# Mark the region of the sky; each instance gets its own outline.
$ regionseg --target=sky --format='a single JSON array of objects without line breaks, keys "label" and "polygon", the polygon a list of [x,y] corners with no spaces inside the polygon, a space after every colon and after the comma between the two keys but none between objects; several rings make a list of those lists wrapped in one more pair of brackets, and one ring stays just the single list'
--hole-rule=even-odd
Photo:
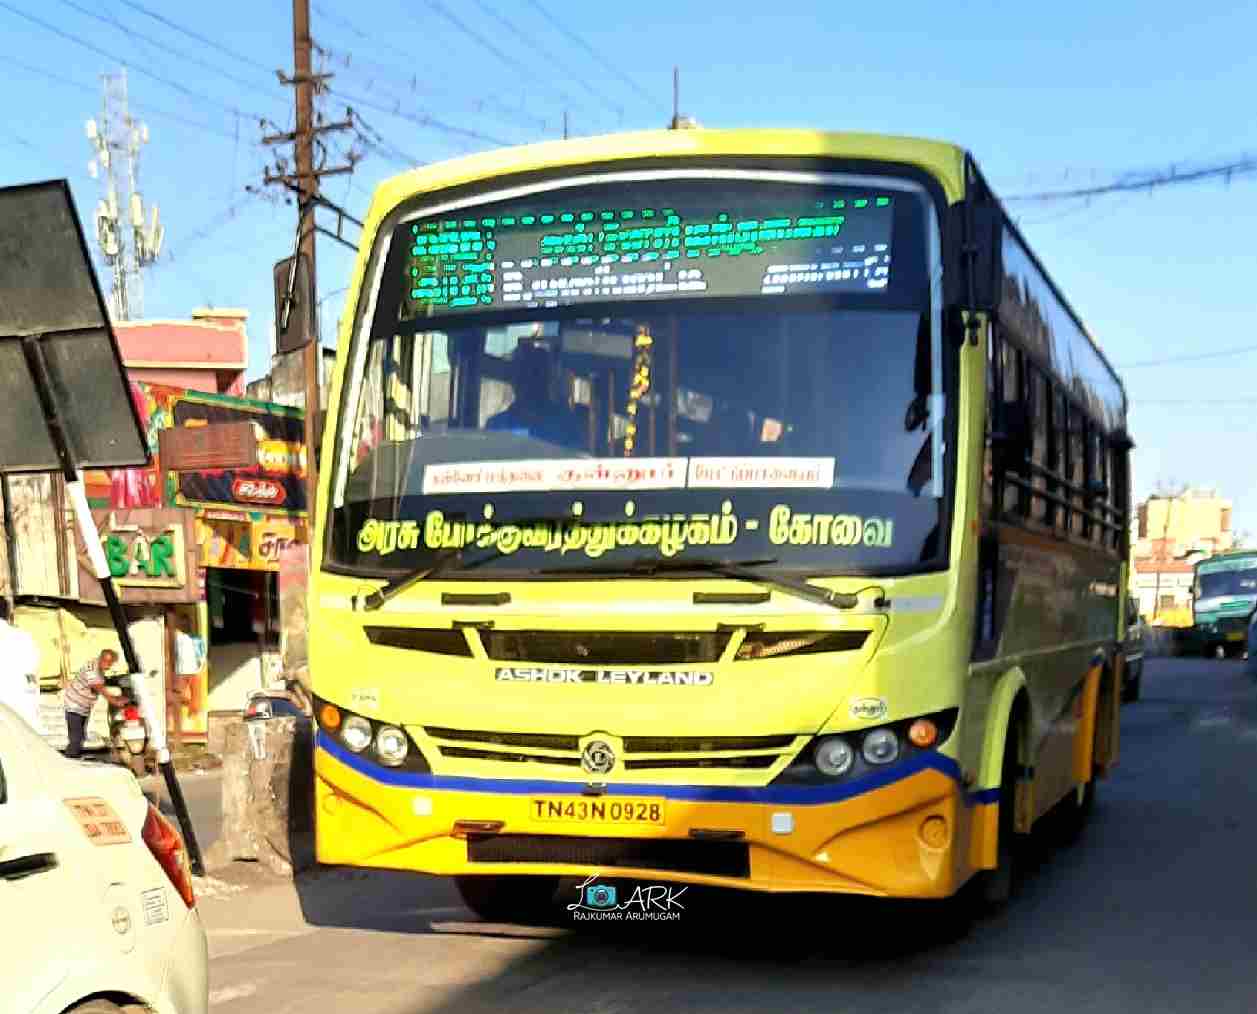
[{"label": "sky", "polygon": [[[1257,5],[1225,2],[1188,7],[1159,0],[1060,0],[1055,5],[951,2],[846,5],[800,0],[786,6],[738,0],[638,0],[631,6],[543,0],[312,0],[311,28],[323,69],[334,74],[320,108],[330,123],[352,104],[371,132],[353,175],[328,177],[323,193],[361,219],[377,183],[411,166],[493,147],[561,136],[565,111],[573,136],[666,126],[672,107],[672,67],[680,66],[681,111],[709,127],[796,127],[900,134],[950,140],[971,150],[1030,243],[1122,376],[1129,396],[1136,497],[1170,483],[1213,486],[1235,501],[1235,527],[1257,533],[1257,474],[1252,417],[1257,404],[1257,262],[1251,237],[1257,224],[1257,174],[1083,200],[1021,201],[1024,195],[1113,182],[1131,174],[1239,161],[1257,149],[1249,103],[1257,78],[1250,41],[1257,35]],[[292,97],[274,72],[292,65],[291,5],[277,0],[222,0],[207,6],[161,0],[0,0],[0,94],[0,185],[66,177],[86,218],[101,195],[84,122],[101,113],[101,75],[127,70],[132,113],[150,127],[139,165],[140,190],[166,223],[165,249],[144,277],[145,317],[185,318],[199,306],[242,307],[249,311],[250,379],[267,372],[273,341],[272,263],[292,253],[296,209],[262,184],[264,169],[285,152],[261,145],[261,136],[292,129]],[[352,252],[321,238],[317,258],[323,342],[331,344],[353,266]],[[353,135],[332,140],[328,164],[336,164]]]}]

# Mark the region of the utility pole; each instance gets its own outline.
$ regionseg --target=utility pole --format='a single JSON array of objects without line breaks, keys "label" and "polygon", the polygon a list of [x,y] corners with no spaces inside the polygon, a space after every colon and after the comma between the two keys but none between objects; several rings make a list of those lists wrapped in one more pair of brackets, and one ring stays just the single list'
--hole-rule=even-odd
[{"label": "utility pole", "polygon": [[[312,289],[317,293],[315,210],[314,200],[319,190],[319,180],[314,176],[313,137],[313,108],[314,86],[309,18],[309,0],[293,0],[294,79],[296,114],[295,162],[298,179],[298,254],[307,257]],[[305,384],[304,430],[307,461],[307,515],[312,526],[315,514],[318,483],[317,450],[317,420],[321,405],[320,394],[321,347],[318,329],[318,313],[310,317],[313,331],[303,349]]]},{"label": "utility pole", "polygon": [[[310,30],[309,0],[293,0],[293,75],[289,77],[279,71],[280,82],[295,88],[295,131],[264,136],[263,142],[269,144],[292,143],[296,171],[288,174],[285,160],[278,160],[276,173],[266,172],[265,183],[284,186],[296,193],[298,213],[296,255],[307,263],[310,290],[317,293],[315,209],[321,204],[320,182],[322,177],[352,172],[358,156],[351,151],[346,165],[329,168],[315,164],[315,142],[320,134],[353,129],[353,111],[348,109],[345,121],[328,124],[318,122],[315,111],[315,98],[331,75],[314,72],[312,64],[313,45]],[[304,434],[306,449],[306,484],[308,517],[314,518],[318,480],[317,452],[319,443],[321,348],[318,331],[318,314],[314,313],[309,316],[310,333],[306,335],[301,349],[304,379]]]},{"label": "utility pole", "polygon": [[[116,75],[102,75],[104,95],[100,121],[88,119],[85,132],[96,154],[87,167],[93,179],[103,170],[104,195],[98,203],[95,215],[98,247],[113,274],[109,308],[114,320],[123,321],[143,316],[143,292],[142,269],[153,263],[159,255],[164,232],[156,205],[152,206],[150,222],[145,222],[145,212],[138,182],[139,151],[149,140],[148,126],[132,119],[129,110],[126,70]],[[125,162],[126,195],[119,196],[119,162]]]}]

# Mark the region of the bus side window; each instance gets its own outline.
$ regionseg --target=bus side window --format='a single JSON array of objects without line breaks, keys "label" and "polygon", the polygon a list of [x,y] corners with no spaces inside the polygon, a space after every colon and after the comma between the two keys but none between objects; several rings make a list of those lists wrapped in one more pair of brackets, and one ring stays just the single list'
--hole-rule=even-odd
[{"label": "bus side window", "polygon": [[1045,473],[1049,468],[1051,436],[1050,431],[1050,410],[1049,399],[1050,385],[1044,374],[1036,367],[1031,366],[1028,372],[1030,402],[1032,415],[1033,439],[1032,462],[1032,481],[1035,491],[1031,508],[1031,517],[1038,523],[1050,525],[1052,520],[1051,503],[1044,494],[1048,489],[1048,480]]}]

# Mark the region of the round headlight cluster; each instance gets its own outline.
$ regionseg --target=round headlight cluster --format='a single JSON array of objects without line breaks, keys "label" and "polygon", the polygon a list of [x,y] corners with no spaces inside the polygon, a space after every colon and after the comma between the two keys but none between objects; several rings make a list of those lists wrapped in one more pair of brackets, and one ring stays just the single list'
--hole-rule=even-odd
[{"label": "round headlight cluster", "polygon": [[370,746],[373,736],[370,723],[364,718],[355,715],[346,717],[343,722],[341,730],[341,737],[346,746],[355,753],[360,753]]},{"label": "round headlight cluster", "polygon": [[862,755],[866,762],[872,765],[884,765],[892,762],[898,758],[900,751],[900,745],[898,737],[891,728],[877,728],[865,735],[862,745]]},{"label": "round headlight cluster", "polygon": [[820,741],[814,751],[814,763],[821,773],[829,777],[840,777],[852,768],[855,757],[854,751],[846,739],[840,736],[831,736]]},{"label": "round headlight cluster", "polygon": [[409,747],[408,737],[402,729],[394,726],[384,726],[377,733],[375,739],[375,751],[380,761],[387,766],[399,766],[405,761]]}]

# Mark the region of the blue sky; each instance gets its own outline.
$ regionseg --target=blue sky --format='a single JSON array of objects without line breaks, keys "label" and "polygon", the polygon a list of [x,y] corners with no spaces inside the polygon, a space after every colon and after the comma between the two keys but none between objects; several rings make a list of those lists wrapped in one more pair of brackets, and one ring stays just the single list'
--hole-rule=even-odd
[{"label": "blue sky", "polygon": [[[1257,148],[1247,101],[1257,83],[1251,56],[1257,7],[1240,3],[1062,2],[1053,5],[903,2],[897,6],[641,0],[631,5],[522,0],[313,0],[312,29],[337,91],[322,107],[331,120],[352,103],[392,151],[368,155],[352,177],[329,178],[325,192],[361,217],[373,186],[414,159],[433,161],[489,146],[559,136],[565,108],[574,134],[663,126],[671,111],[671,67],[681,65],[682,110],[709,126],[790,126],[899,133],[952,140],[970,147],[1001,195],[1108,182],[1124,172],[1231,160]],[[159,204],[167,229],[163,259],[145,274],[145,315],[184,318],[196,305],[241,306],[250,310],[250,378],[266,370],[271,346],[271,264],[291,250],[296,213],[288,204],[247,194],[274,153],[260,147],[259,115],[291,128],[291,97],[265,69],[290,66],[291,6],[279,0],[188,5],[146,0],[0,0],[0,33],[9,57],[0,64],[0,180],[7,183],[66,176],[83,212],[95,205],[100,185],[88,176],[84,120],[100,113],[100,76],[127,64],[133,110],[151,127],[139,174],[145,199]],[[1009,203],[1028,238],[1116,365],[1132,364],[1256,345],[1257,263],[1250,236],[1257,221],[1257,176],[1063,203]],[[1252,464],[1257,352],[1121,371],[1131,398],[1137,496],[1170,479],[1215,486],[1235,500],[1237,527],[1257,532],[1257,471]],[[331,341],[352,259],[324,240],[319,249],[324,341]],[[143,12],[142,7],[220,44],[244,60],[196,41]],[[425,114],[478,137],[415,123]],[[399,103],[414,120],[371,108]],[[63,36],[23,18],[15,10],[40,18]]]}]

